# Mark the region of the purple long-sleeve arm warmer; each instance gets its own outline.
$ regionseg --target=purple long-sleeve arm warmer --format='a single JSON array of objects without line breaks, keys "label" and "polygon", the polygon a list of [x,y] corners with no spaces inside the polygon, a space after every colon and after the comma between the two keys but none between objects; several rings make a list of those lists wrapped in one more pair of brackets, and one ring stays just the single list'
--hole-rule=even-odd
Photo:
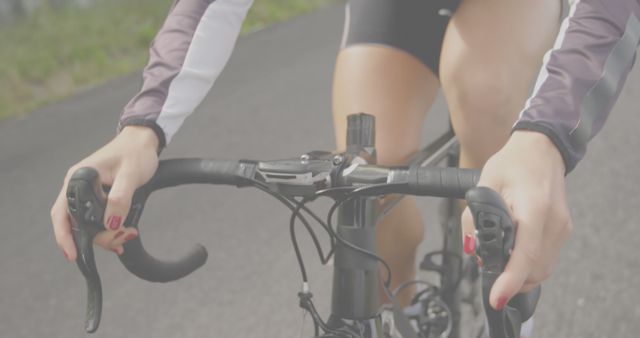
[{"label": "purple long-sleeve arm warmer", "polygon": [[168,143],[187,117],[201,102],[228,61],[240,31],[245,16],[254,0],[175,0],[167,19],[151,44],[149,61],[143,72],[143,85],[138,94],[126,105],[120,119],[119,129],[129,125],[142,125],[152,128],[158,136],[161,148]]},{"label": "purple long-sleeve arm warmer", "polygon": [[571,171],[584,156],[588,141],[601,129],[619,94],[635,61],[637,47],[640,41],[640,4],[638,0],[581,0],[572,2],[570,14],[563,23],[554,48],[547,53],[533,93],[513,128],[515,130],[533,130],[546,134],[558,148],[564,160],[567,172]]}]

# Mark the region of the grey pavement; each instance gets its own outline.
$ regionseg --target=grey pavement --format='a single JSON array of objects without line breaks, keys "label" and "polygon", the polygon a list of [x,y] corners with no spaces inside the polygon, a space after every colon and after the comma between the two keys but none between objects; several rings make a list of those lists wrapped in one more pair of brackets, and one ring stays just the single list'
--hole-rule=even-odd
[{"label": "grey pavement", "polygon": [[[275,201],[255,191],[194,186],[167,190],[152,199],[142,223],[145,243],[151,252],[167,259],[185,252],[196,241],[209,248],[210,260],[201,270],[178,282],[152,285],[128,274],[112,254],[98,250],[97,258],[104,285],[104,304],[102,324],[95,337],[301,337],[302,314],[296,304],[300,278],[288,237],[288,212]],[[74,264],[67,263],[55,245],[48,214],[67,168],[113,137],[119,111],[140,85],[139,73],[108,83],[23,117],[0,122],[0,337],[82,337],[85,302],[85,284]],[[633,72],[606,127],[590,145],[588,156],[568,178],[568,194],[576,229],[564,250],[554,275],[546,283],[537,316],[537,337],[640,337],[640,264],[637,259],[640,245],[640,144],[638,98],[640,91],[640,67]],[[334,146],[330,109],[332,69],[341,34],[343,10],[335,6],[241,38],[231,61],[211,93],[164,153],[163,158],[191,156],[268,159],[287,157],[313,149],[330,149]],[[305,251],[318,306],[326,313],[332,269],[320,266],[305,237]],[[441,98],[430,114],[425,130],[425,140],[446,126],[446,110]],[[436,200],[426,199],[420,201],[427,224],[434,224]]]}]

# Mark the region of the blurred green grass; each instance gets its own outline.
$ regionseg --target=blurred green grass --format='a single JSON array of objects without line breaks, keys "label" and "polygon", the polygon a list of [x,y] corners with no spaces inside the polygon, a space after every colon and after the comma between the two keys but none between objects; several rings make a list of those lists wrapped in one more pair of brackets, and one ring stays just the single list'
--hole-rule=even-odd
[{"label": "blurred green grass", "polygon": [[[27,18],[13,24],[0,27],[0,119],[26,113],[38,107],[87,88],[141,69],[147,61],[149,44],[165,18],[172,0],[105,0],[87,8],[67,8],[56,11],[44,4]],[[242,32],[246,33],[315,9],[334,0],[256,0],[244,24]]]}]

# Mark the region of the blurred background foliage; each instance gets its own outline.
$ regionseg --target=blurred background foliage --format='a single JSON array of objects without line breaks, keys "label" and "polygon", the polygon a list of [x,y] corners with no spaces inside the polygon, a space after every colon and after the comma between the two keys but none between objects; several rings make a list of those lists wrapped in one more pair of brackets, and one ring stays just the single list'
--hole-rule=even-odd
[{"label": "blurred background foliage", "polygon": [[[0,119],[25,113],[38,107],[87,88],[141,69],[146,62],[149,44],[165,18],[173,0],[0,0]],[[243,26],[243,34],[259,29],[271,23],[278,22],[315,9],[334,0],[256,0]]]}]

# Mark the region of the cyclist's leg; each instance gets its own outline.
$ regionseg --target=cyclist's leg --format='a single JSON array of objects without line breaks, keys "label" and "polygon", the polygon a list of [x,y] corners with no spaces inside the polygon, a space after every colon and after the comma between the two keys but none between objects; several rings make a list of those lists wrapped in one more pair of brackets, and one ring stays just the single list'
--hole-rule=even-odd
[{"label": "cyclist's leg", "polygon": [[[419,150],[424,118],[436,95],[439,85],[438,79],[426,64],[436,64],[442,36],[437,39],[422,34],[425,21],[423,16],[417,16],[414,9],[424,9],[425,5],[422,1],[405,3],[394,0],[351,0],[347,8],[347,18],[343,48],[338,55],[333,86],[333,110],[337,144],[339,149],[345,149],[346,117],[350,114],[364,112],[376,116],[376,145],[379,164],[399,164],[405,162],[409,156]],[[392,288],[415,277],[415,256],[417,247],[422,240],[424,229],[419,212],[413,198],[405,198],[390,212],[378,226],[378,247],[381,255],[390,265],[393,273]],[[429,39],[437,40],[435,59],[422,44],[428,43]],[[408,288],[399,297],[401,304],[408,304],[413,293],[413,288]],[[448,18],[444,19],[441,30],[443,34]],[[421,38],[409,41],[412,36]],[[389,13],[396,15],[390,18]]]},{"label": "cyclist's leg", "polygon": [[443,46],[441,62],[441,79],[444,93],[449,105],[453,125],[461,145],[460,163],[462,167],[480,168],[492,154],[501,148],[508,138],[511,128],[524,104],[541,63],[544,52],[550,48],[558,31],[561,6],[560,0],[537,0],[533,1],[493,0],[473,1],[467,0],[462,2],[449,24]]}]

